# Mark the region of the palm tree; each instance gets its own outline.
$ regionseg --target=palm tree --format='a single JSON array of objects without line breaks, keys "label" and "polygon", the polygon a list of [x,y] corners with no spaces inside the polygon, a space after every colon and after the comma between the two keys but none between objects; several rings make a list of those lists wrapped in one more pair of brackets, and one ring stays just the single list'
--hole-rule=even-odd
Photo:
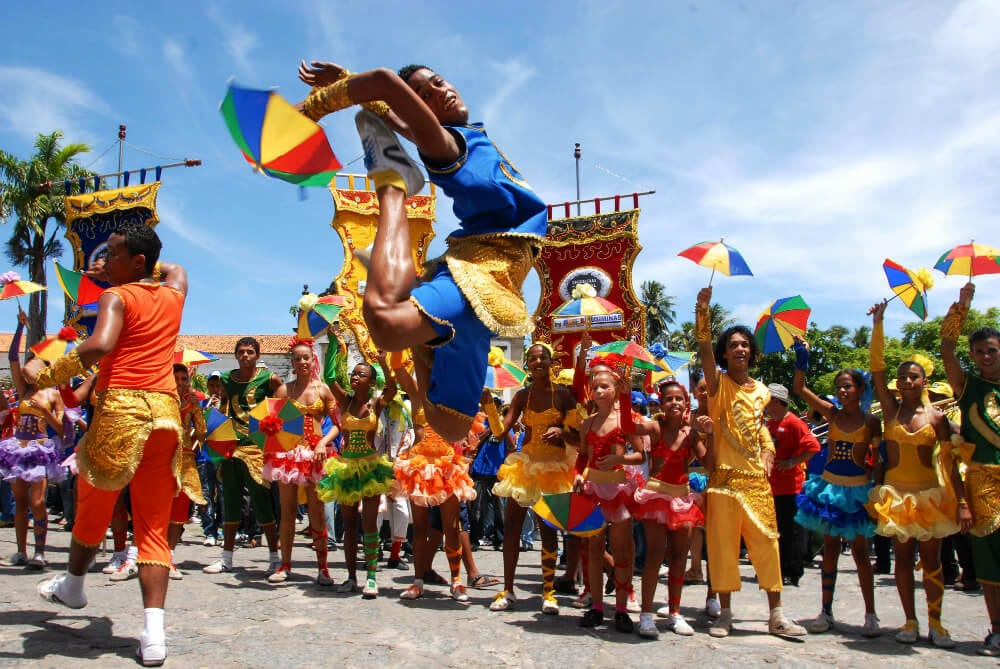
[{"label": "palm tree", "polygon": [[865,324],[856,328],[852,334],[850,339],[851,343],[855,348],[862,349],[866,349],[870,347],[871,332],[871,328]]},{"label": "palm tree", "polygon": [[[74,162],[77,156],[90,150],[86,144],[59,145],[63,133],[55,131],[50,134],[39,134],[34,143],[35,154],[26,162],[0,149],[0,220],[14,223],[14,230],[4,249],[8,258],[15,266],[27,266],[29,280],[45,285],[46,281],[46,261],[62,253],[62,243],[56,237],[61,227],[65,226],[64,195],[54,195],[35,186],[42,183],[77,179],[91,174]],[[32,345],[45,336],[47,309],[46,291],[30,295],[27,345]],[[48,230],[49,220],[55,221],[55,227]]]},{"label": "palm tree", "polygon": [[656,281],[644,281],[640,287],[640,301],[646,309],[646,341],[648,345],[661,340],[668,335],[668,325],[673,324],[676,316],[674,306],[675,296],[667,295],[664,285]]}]

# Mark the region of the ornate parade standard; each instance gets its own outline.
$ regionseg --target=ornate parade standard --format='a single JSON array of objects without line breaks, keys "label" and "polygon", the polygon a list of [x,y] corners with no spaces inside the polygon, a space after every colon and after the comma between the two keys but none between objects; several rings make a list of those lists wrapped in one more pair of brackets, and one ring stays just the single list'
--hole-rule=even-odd
[{"label": "ornate parade standard", "polygon": [[[343,267],[333,283],[337,293],[345,296],[345,305],[338,320],[352,331],[362,356],[371,363],[376,363],[377,352],[363,318],[362,305],[367,276],[367,267],[359,261],[354,252],[369,248],[373,242],[378,222],[379,210],[378,199],[367,176],[340,175],[329,185],[336,211],[331,224],[343,242],[344,258]],[[414,262],[418,268],[425,262],[428,247],[435,234],[431,226],[435,219],[436,203],[435,187],[431,184],[429,195],[416,195],[406,199],[407,215],[410,223]],[[338,188],[336,184],[345,178],[348,188]],[[363,181],[363,187],[357,190],[356,181]]]},{"label": "ornate parade standard", "polygon": [[[534,263],[541,280],[541,297],[535,316],[536,323],[535,339],[551,344],[562,367],[572,367],[582,330],[589,328],[596,344],[618,339],[630,339],[640,344],[645,341],[645,311],[634,292],[632,284],[632,266],[641,248],[638,242],[637,224],[640,210],[636,208],[625,210],[549,221],[546,242]],[[588,322],[584,328],[571,317],[549,316],[561,305],[575,298],[574,288],[581,285],[591,285],[596,296],[622,308],[622,313],[610,313],[605,316],[576,317]]]}]

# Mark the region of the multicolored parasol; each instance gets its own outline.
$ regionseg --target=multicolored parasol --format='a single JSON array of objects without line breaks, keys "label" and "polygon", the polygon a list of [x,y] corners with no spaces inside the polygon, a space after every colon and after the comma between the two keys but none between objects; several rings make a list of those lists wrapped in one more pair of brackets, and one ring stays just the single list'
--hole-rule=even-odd
[{"label": "multicolored parasol", "polygon": [[723,238],[716,242],[703,242],[682,251],[678,255],[686,258],[698,264],[712,269],[709,285],[714,277],[714,272],[718,271],[728,276],[737,275],[745,275],[752,276],[752,272],[738,250],[724,243]]},{"label": "multicolored parasol", "polygon": [[804,335],[808,327],[808,321],[811,310],[800,295],[777,299],[763,312],[759,316],[757,324],[754,330],[754,336],[763,353],[773,353],[783,351],[792,345],[795,335]]},{"label": "multicolored parasol", "polygon": [[979,275],[1000,273],[1000,250],[986,245],[970,242],[971,243],[957,246],[943,254],[933,267],[947,275],[963,275],[971,278]]},{"label": "multicolored parasol", "polygon": [[249,438],[266,452],[276,453],[291,450],[301,441],[304,431],[304,416],[289,399],[266,398],[264,402],[258,405],[250,412],[249,427]]},{"label": "multicolored parasol", "polygon": [[[565,302],[552,312],[553,324],[554,328],[564,332],[578,331],[582,329],[619,329],[623,324],[624,315],[623,309],[605,298],[598,296],[593,286],[589,284],[579,284],[573,288],[571,295],[572,299]],[[603,318],[616,314],[618,318]]]},{"label": "multicolored parasol", "polygon": [[893,298],[899,297],[902,302],[921,319],[925,320],[928,312],[926,291],[933,286],[933,279],[929,271],[923,268],[913,272],[887,258],[882,265],[890,287],[895,294]]},{"label": "multicolored parasol", "polygon": [[536,514],[547,524],[555,528],[577,536],[586,537],[593,536],[600,532],[606,525],[605,519],[600,509],[592,499],[580,494],[570,492],[543,495],[532,507]]},{"label": "multicolored parasol", "polygon": [[300,298],[298,305],[299,309],[298,323],[296,335],[299,339],[313,339],[337,320],[339,314],[345,306],[345,297],[338,295],[328,295],[320,297],[312,293],[308,293]]},{"label": "multicolored parasol", "polygon": [[62,267],[59,263],[55,261],[56,277],[65,294],[74,302],[81,305],[91,304],[97,301],[105,289],[94,281],[82,273]]},{"label": "multicolored parasol", "polygon": [[56,336],[48,338],[31,346],[30,349],[35,355],[41,359],[49,362],[53,362],[75,348],[80,342],[80,333],[71,326],[63,326]]},{"label": "multicolored parasol", "polygon": [[238,439],[231,419],[221,412],[214,408],[209,408],[204,411],[207,432],[204,442],[206,453],[215,465],[231,457],[238,444]]},{"label": "multicolored parasol", "polygon": [[322,128],[273,91],[252,90],[231,84],[220,109],[230,133],[246,159],[264,174],[301,186],[326,187],[341,167],[330,146]]},{"label": "multicolored parasol", "polygon": [[620,364],[646,370],[657,371],[666,371],[665,367],[645,349],[631,340],[620,340],[597,346],[591,349],[595,356],[606,358],[612,364]]},{"label": "multicolored parasol", "polygon": [[11,270],[0,275],[0,286],[2,286],[2,290],[0,290],[0,300],[5,300],[22,296],[44,290],[46,290],[46,287],[34,282],[21,279],[19,274]]},{"label": "multicolored parasol", "polygon": [[501,390],[521,387],[527,377],[527,372],[516,364],[503,356],[502,350],[498,347],[491,347],[487,362],[487,369],[484,387],[493,390]]},{"label": "multicolored parasol", "polygon": [[175,351],[174,356],[174,364],[183,364],[190,367],[217,361],[219,358],[206,352],[186,347]]}]

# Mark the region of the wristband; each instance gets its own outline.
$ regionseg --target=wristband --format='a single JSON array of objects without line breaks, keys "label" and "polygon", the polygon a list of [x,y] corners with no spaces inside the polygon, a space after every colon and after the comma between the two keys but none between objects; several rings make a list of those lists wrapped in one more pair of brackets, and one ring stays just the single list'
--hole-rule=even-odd
[{"label": "wristband", "polygon": [[39,389],[66,384],[74,377],[84,375],[85,371],[76,348],[68,353],[53,362],[51,366],[43,368],[37,375],[35,386]]},{"label": "wristband", "polygon": [[955,302],[950,307],[942,323],[940,331],[940,335],[942,339],[956,340],[960,337],[964,322],[968,313],[968,307],[959,302]]},{"label": "wristband", "polygon": [[706,304],[697,304],[696,309],[695,338],[698,343],[702,343],[711,342],[712,337],[711,328],[710,307]]},{"label": "wristband", "polygon": [[304,115],[315,121],[330,113],[344,109],[354,104],[348,92],[348,83],[351,77],[343,77],[334,83],[320,88],[314,88],[305,99],[302,111]]},{"label": "wristband", "polygon": [[795,353],[795,358],[794,369],[800,371],[807,372],[808,368],[810,353],[809,349],[803,344],[799,342],[795,342],[793,345],[793,349]]},{"label": "wristband", "polygon": [[21,337],[24,329],[24,324],[19,321],[11,341],[8,354],[8,358],[9,362],[19,362]]},{"label": "wristband", "polygon": [[873,323],[870,348],[870,368],[873,373],[882,372],[886,371],[886,364],[884,354],[884,339],[883,322],[879,320]]}]

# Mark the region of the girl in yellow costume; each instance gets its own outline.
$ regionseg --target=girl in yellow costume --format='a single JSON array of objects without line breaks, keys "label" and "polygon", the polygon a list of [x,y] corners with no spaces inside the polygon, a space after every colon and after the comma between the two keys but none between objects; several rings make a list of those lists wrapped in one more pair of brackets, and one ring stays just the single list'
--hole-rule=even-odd
[{"label": "girl in yellow costume", "polygon": [[174,551],[184,532],[184,524],[188,522],[191,514],[191,504],[202,505],[206,504],[196,463],[194,449],[204,439],[206,432],[205,420],[200,406],[191,389],[189,369],[183,364],[174,364],[173,372],[179,398],[182,430],[181,437],[181,466],[180,487],[173,500],[168,531],[168,545],[171,552],[170,579],[179,580],[183,577],[174,560]]},{"label": "girl in yellow costume", "polygon": [[919,626],[915,613],[914,590],[914,564],[918,541],[924,588],[927,599],[930,639],[936,647],[953,648],[955,643],[940,622],[943,586],[940,558],[941,539],[960,531],[959,521],[972,522],[968,507],[958,507],[956,495],[964,499],[963,485],[955,465],[944,473],[936,461],[935,448],[938,441],[950,441],[950,430],[946,416],[930,405],[926,393],[928,360],[922,365],[913,361],[902,362],[897,371],[898,400],[888,387],[884,351],[883,317],[886,305],[884,301],[868,310],[873,317],[870,357],[873,384],[883,411],[885,448],[875,470],[875,480],[885,482],[871,490],[868,508],[877,522],[876,533],[892,538],[895,556],[895,581],[907,622],[895,637],[900,643],[915,643],[919,637]]},{"label": "girl in yellow costume", "polygon": [[[323,502],[336,501],[340,504],[344,525],[344,549],[348,578],[338,588],[338,592],[354,592],[357,586],[356,563],[358,524],[358,503],[361,502],[361,523],[367,576],[361,595],[368,600],[378,596],[376,573],[379,541],[377,519],[380,496],[393,489],[393,466],[385,455],[379,456],[374,448],[374,438],[380,414],[392,400],[397,391],[395,382],[388,378],[382,392],[376,397],[372,397],[376,383],[376,368],[365,361],[355,366],[349,377],[350,394],[333,378],[328,385],[342,408],[341,427],[344,435],[339,454],[327,460],[324,467],[327,475],[317,484],[317,494]],[[331,334],[330,350],[335,350],[339,343]],[[383,356],[379,356],[382,369],[388,369]]]},{"label": "girl in yellow costume", "polygon": [[[296,338],[291,341],[290,354],[295,379],[279,387],[275,394],[276,398],[286,398],[305,416],[302,440],[292,449],[279,453],[264,453],[263,478],[278,484],[280,499],[280,540],[281,564],[268,578],[269,583],[282,583],[286,581],[291,570],[291,559],[300,489],[304,490],[310,532],[317,561],[316,584],[329,587],[333,583],[328,570],[328,537],[325,522],[325,509],[317,494],[316,484],[324,475],[324,465],[330,452],[329,445],[339,434],[336,401],[330,388],[319,380],[319,361],[313,349],[313,340]],[[324,419],[329,416],[334,425],[324,434],[322,430]]]},{"label": "girl in yellow costume", "polygon": [[[463,449],[446,441],[428,425],[423,406],[415,405],[413,409],[413,421],[416,434],[415,443],[407,452],[399,454],[394,465],[396,482],[393,495],[408,497],[411,503],[413,534],[414,582],[400,595],[401,599],[412,600],[423,597],[424,575],[430,571],[439,539],[431,540],[430,508],[435,506],[439,509],[451,579],[450,594],[455,601],[466,603],[469,599],[460,574],[462,551],[459,534],[460,502],[473,500],[476,496],[474,484],[468,473],[468,464],[463,456]],[[392,364],[394,374],[400,386],[412,398],[421,396],[414,380],[405,367],[403,354],[394,354]]]},{"label": "girl in yellow costume", "polygon": [[[504,588],[489,606],[492,611],[507,610],[516,601],[513,593],[514,577],[520,551],[519,534],[527,510],[544,494],[571,492],[575,475],[574,466],[576,452],[567,449],[567,440],[578,438],[571,431],[577,424],[576,402],[569,388],[552,382],[551,375],[553,360],[551,347],[543,343],[535,343],[526,351],[526,365],[531,376],[531,386],[516,393],[504,425],[505,432],[523,416],[526,433],[522,450],[508,455],[498,472],[498,482],[492,491],[499,497],[511,498],[505,507],[504,566]],[[541,557],[543,581],[542,613],[558,614],[558,604],[554,594],[554,579],[557,555],[557,536],[554,528],[541,522],[542,553]]]}]

